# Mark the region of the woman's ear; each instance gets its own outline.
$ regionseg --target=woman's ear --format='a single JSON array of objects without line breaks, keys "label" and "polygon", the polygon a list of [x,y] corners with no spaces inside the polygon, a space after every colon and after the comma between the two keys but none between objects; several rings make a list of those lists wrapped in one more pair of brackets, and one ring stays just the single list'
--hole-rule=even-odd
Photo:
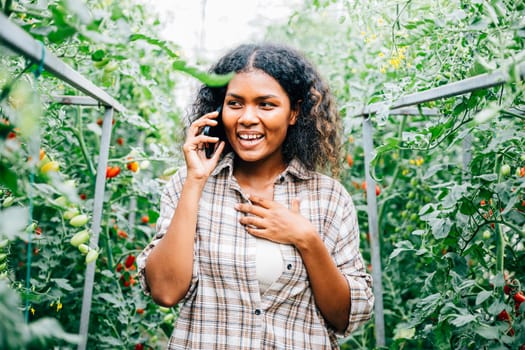
[{"label": "woman's ear", "polygon": [[301,104],[302,100],[299,100],[291,110],[290,116],[290,120],[289,125],[295,125],[297,121],[297,119],[300,113]]}]

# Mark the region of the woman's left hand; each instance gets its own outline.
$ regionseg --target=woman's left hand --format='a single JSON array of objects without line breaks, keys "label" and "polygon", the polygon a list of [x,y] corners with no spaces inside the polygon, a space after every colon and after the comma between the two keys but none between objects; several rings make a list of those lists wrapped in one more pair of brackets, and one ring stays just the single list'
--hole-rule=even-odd
[{"label": "woman's left hand", "polygon": [[312,223],[300,214],[299,207],[299,199],[292,199],[291,208],[288,208],[274,201],[265,199],[250,194],[249,198],[251,203],[236,204],[236,209],[246,215],[240,219],[240,223],[244,225],[247,231],[254,236],[270,240],[277,243],[296,245],[299,239],[304,239],[310,234],[315,234],[316,230]]}]

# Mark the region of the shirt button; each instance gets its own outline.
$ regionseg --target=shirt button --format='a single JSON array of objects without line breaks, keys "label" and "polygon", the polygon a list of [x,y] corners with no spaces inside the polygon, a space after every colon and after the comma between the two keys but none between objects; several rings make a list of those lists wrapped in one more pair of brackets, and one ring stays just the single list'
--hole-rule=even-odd
[{"label": "shirt button", "polygon": [[288,270],[291,270],[293,266],[291,265],[293,264],[288,264],[287,267]]},{"label": "shirt button", "polygon": [[256,314],[254,315],[260,315],[261,314],[261,310],[260,309],[256,309],[254,313]]}]

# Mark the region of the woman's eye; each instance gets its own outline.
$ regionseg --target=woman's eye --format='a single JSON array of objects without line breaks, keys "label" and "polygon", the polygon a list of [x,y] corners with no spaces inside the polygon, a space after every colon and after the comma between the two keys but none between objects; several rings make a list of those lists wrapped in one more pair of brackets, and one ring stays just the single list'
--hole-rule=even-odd
[{"label": "woman's eye", "polygon": [[272,108],[276,106],[272,103],[268,102],[263,102],[259,105],[264,109],[270,109]]},{"label": "woman's eye", "polygon": [[237,101],[228,101],[227,104],[228,106],[233,107],[239,107],[240,105],[241,104]]}]

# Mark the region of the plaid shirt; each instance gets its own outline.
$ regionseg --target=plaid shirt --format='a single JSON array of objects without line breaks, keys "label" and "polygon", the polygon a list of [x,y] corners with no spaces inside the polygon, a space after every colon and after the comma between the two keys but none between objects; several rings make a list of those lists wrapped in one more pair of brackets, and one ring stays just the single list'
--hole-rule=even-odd
[{"label": "plaid shirt", "polygon": [[[233,176],[233,154],[229,153],[218,165],[206,183],[200,200],[195,242],[193,275],[191,285],[185,297],[179,302],[179,313],[169,344],[168,349],[226,349],[230,350],[261,349],[338,349],[338,339],[333,329],[327,324],[316,305],[306,270],[299,253],[292,245],[280,245],[284,263],[284,272],[261,297],[256,276],[256,239],[245,231],[239,221],[241,214],[233,208],[236,203],[249,201]],[[359,249],[359,237],[356,211],[350,196],[340,183],[324,175],[309,171],[297,160],[292,160],[286,170],[277,178],[274,187],[274,201],[289,206],[293,198],[300,198],[300,212],[314,224],[341,273],[346,277],[351,293],[351,307],[348,327],[341,336],[346,336],[370,318],[374,300],[371,288],[371,277],[366,273]],[[182,167],[167,183],[161,201],[161,211],[157,226],[157,235],[137,258],[140,282],[146,294],[150,292],[145,280],[145,264],[148,255],[167,230],[178,201],[187,170]]]}]

